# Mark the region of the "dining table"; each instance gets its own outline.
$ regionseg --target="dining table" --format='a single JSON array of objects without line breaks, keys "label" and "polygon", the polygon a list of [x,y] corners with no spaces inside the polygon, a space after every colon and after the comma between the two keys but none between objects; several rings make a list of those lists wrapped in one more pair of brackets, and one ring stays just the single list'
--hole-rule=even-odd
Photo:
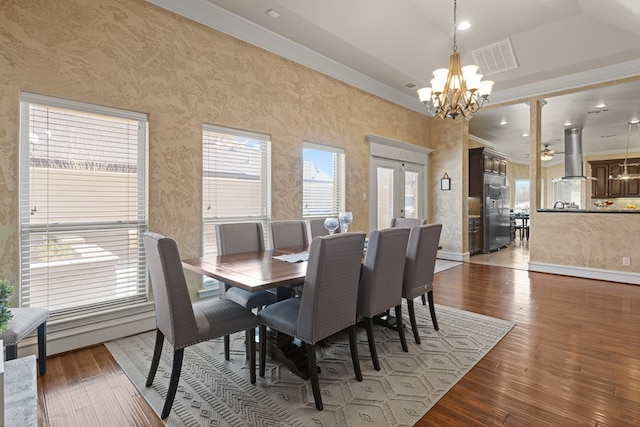
[{"label": "dining table", "polygon": [[[283,249],[254,252],[238,253],[229,255],[207,256],[181,260],[184,268],[202,275],[213,278],[230,285],[252,292],[264,290],[275,290],[279,299],[289,298],[293,294],[290,286],[300,284],[306,275],[308,254],[306,247],[292,247]],[[295,374],[304,379],[309,379],[307,360],[303,345],[292,337],[282,333],[270,333],[267,343],[270,357],[282,363]]]}]

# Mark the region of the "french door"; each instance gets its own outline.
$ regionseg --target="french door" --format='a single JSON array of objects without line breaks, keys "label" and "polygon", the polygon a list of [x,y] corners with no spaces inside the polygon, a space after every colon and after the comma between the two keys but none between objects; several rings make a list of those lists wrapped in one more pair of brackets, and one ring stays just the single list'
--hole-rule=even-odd
[{"label": "french door", "polygon": [[414,218],[424,218],[425,195],[424,186],[425,165],[384,158],[373,157],[370,165],[374,173],[371,177],[372,181],[370,207],[370,229],[383,229],[389,227],[391,219],[395,217]]}]

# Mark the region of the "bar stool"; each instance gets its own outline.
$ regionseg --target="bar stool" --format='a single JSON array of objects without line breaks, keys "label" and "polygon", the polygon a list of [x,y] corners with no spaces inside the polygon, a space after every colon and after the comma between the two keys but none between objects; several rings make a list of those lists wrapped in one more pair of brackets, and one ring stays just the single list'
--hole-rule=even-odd
[{"label": "bar stool", "polygon": [[17,359],[17,343],[36,329],[38,329],[38,362],[39,374],[42,375],[46,372],[46,323],[49,316],[49,310],[44,308],[33,307],[27,308],[11,308],[12,318],[9,322],[7,329],[0,334],[0,340],[2,340],[6,349],[6,361]]}]

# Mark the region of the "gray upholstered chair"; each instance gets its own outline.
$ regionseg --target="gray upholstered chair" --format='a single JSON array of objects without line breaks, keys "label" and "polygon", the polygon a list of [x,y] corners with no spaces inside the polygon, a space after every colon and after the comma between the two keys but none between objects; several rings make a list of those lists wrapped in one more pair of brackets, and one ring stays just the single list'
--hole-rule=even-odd
[{"label": "gray upholstered chair", "polygon": [[403,296],[407,301],[410,321],[416,343],[421,344],[415,316],[414,298],[426,294],[428,299],[431,317],[435,330],[439,329],[434,306],[433,295],[433,280],[436,260],[442,224],[430,224],[411,228],[406,254],[405,269],[403,283]]},{"label": "gray upholstered chair", "polygon": [[[271,237],[271,241],[272,249],[281,249],[298,247],[302,247],[306,248],[308,245],[307,226],[305,221],[299,220],[283,220],[281,221],[274,221],[269,223],[269,233]],[[300,295],[302,292],[303,279],[299,282],[289,286],[295,294]],[[285,299],[284,291],[279,292],[279,299]]]},{"label": "gray upholstered chair", "polygon": [[401,312],[403,279],[407,246],[410,230],[406,228],[390,228],[384,230],[371,232],[367,250],[360,278],[357,311],[358,315],[363,316],[363,322],[366,328],[370,351],[373,364],[375,370],[380,370],[373,332],[373,318],[394,306],[396,323],[403,351],[408,352]]},{"label": "gray upholstered chair", "polygon": [[306,247],[308,243],[306,225],[305,221],[297,220],[283,220],[281,221],[274,221],[269,223],[269,233],[271,237],[272,249],[281,249],[295,247]]},{"label": "gray upholstered chair", "polygon": [[392,218],[390,224],[391,228],[399,227],[410,228],[422,225],[427,224],[427,220],[425,219],[402,218]]},{"label": "gray upholstered chair", "polygon": [[310,243],[316,236],[324,236],[329,235],[329,231],[324,227],[325,218],[321,218],[315,219],[306,220],[308,237],[307,239]]},{"label": "gray upholstered chair", "polygon": [[13,316],[10,320],[5,331],[0,333],[0,340],[2,340],[6,349],[6,360],[12,360],[17,358],[17,350],[18,342],[30,334],[37,328],[38,344],[38,369],[40,376],[46,373],[46,323],[50,313],[48,309],[39,307],[26,307],[24,308],[12,308],[10,309]]},{"label": "gray upholstered chair", "polygon": [[[230,255],[238,253],[265,251],[263,228],[261,223],[255,222],[241,223],[215,224],[216,234],[217,251],[218,255]],[[251,292],[226,284],[223,285],[224,290],[223,297],[233,301],[249,309],[260,309],[266,305],[277,301],[277,293],[264,290],[263,291]],[[224,339],[224,345],[225,357],[229,359],[229,337],[227,334]]]},{"label": "gray upholstered chair", "polygon": [[309,253],[309,258],[303,293],[300,298],[290,298],[268,306],[257,314],[260,334],[260,377],[265,375],[266,327],[297,338],[304,342],[308,361],[308,367],[316,408],[322,411],[323,405],[320,391],[316,360],[315,346],[319,341],[348,328],[352,360],[357,380],[363,381],[358,358],[356,342],[356,311],[363,245],[365,233],[346,233],[328,236],[318,237],[312,240]]},{"label": "gray upholstered chair", "polygon": [[246,347],[250,365],[250,381],[255,384],[255,329],[258,320],[251,311],[228,299],[213,299],[192,303],[190,299],[177,245],[174,240],[153,232],[145,232],[143,236],[144,246],[154,297],[156,321],[156,343],[150,369],[146,383],[147,388],[152,385],[158,366],[165,337],[174,348],[172,372],[161,417],[163,420],[169,415],[175,396],[180,376],[185,348],[198,343],[244,330],[246,339]]}]

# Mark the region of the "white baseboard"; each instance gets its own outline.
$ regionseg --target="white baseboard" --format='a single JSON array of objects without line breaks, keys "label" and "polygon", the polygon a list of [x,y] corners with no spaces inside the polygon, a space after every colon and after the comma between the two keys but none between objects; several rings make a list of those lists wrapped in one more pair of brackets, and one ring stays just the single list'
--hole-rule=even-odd
[{"label": "white baseboard", "polygon": [[[52,355],[98,344],[115,339],[124,337],[155,329],[156,325],[154,308],[153,303],[147,303],[136,306],[86,317],[56,322],[48,322],[47,327],[47,355]],[[18,351],[19,357],[32,354],[37,355],[37,338],[35,334],[20,341]]]},{"label": "white baseboard", "polygon": [[539,272],[585,278],[624,283],[629,284],[640,285],[640,273],[600,269],[572,266],[530,262],[528,270]]},{"label": "white baseboard", "polygon": [[469,253],[468,252],[464,253],[452,252],[447,251],[439,250],[437,256],[437,258],[447,260],[463,262],[468,262],[470,257]]}]

